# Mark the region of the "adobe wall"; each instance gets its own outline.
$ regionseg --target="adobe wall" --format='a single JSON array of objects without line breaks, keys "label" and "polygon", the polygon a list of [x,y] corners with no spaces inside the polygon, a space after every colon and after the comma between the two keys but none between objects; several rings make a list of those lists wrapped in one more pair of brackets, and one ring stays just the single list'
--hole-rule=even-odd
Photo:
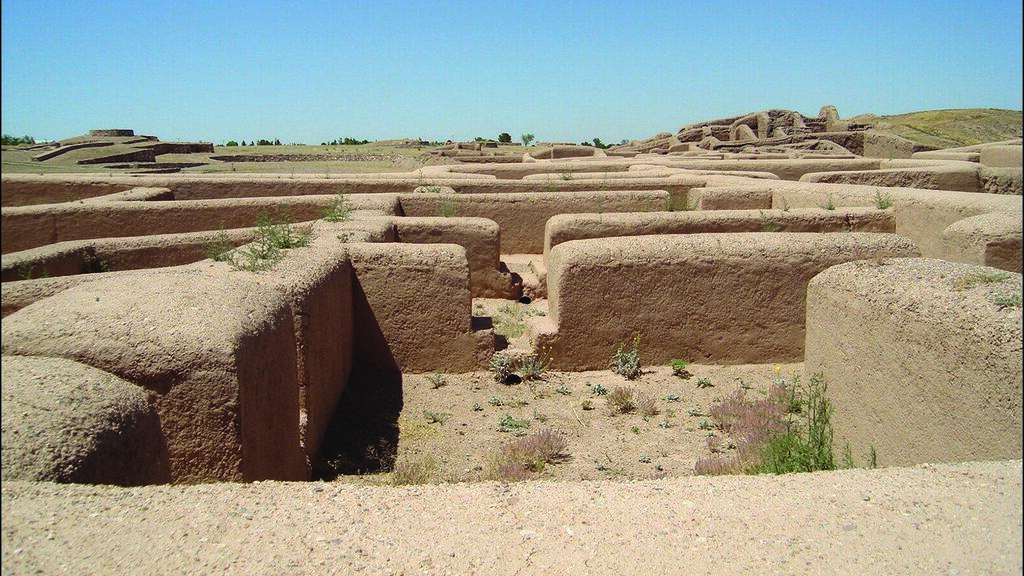
[{"label": "adobe wall", "polygon": [[120,183],[98,180],[92,181],[75,178],[34,178],[29,175],[19,175],[18,179],[6,175],[3,177],[0,197],[4,208],[69,202],[75,200],[107,195],[132,189],[137,185],[126,182]]},{"label": "adobe wall", "polygon": [[878,186],[973,192],[984,192],[978,165],[970,162],[937,162],[931,165],[921,165],[921,161],[906,161],[906,166],[900,166],[898,161],[887,161],[883,169],[856,171],[828,172],[819,172],[806,174],[800,178],[801,182],[840,184],[856,184]]},{"label": "adobe wall", "polygon": [[171,477],[176,482],[279,480],[301,480],[307,477],[299,439],[299,409],[293,317],[284,294],[260,283],[256,275],[236,273],[212,264],[157,271],[119,273],[79,285],[31,305],[3,319],[3,353],[66,358],[93,366],[146,389],[158,412],[168,448]]},{"label": "adobe wall", "polygon": [[[832,202],[837,209],[856,206],[874,206],[878,196],[890,200],[896,219],[896,233],[915,241],[923,256],[945,259],[963,259],[967,253],[960,247],[949,253],[950,245],[942,237],[947,227],[963,219],[990,213],[1004,213],[1019,219],[1022,212],[1022,197],[961,192],[848,185],[817,185],[800,183],[784,187],[772,185],[774,207],[820,207]],[[1013,248],[1022,242],[1018,235],[1005,239]],[[983,260],[972,263],[983,264]]]},{"label": "adobe wall", "polygon": [[982,265],[1018,273],[1022,273],[1022,224],[1020,215],[1003,213],[989,213],[963,219],[955,222],[943,230],[942,235],[944,260]]},{"label": "adobe wall", "polygon": [[96,239],[61,242],[4,255],[2,259],[2,282],[9,282],[34,278],[55,277],[96,272],[168,267],[192,263],[207,258],[206,250],[209,243],[222,241],[235,246],[250,242],[255,234],[256,228],[246,228],[209,232]]},{"label": "adobe wall", "polygon": [[23,356],[3,356],[3,409],[2,441],[3,449],[3,482],[14,480],[132,486],[169,482],[170,478],[166,447],[157,414],[149,404],[146,392],[141,388],[100,370],[64,359]]},{"label": "adobe wall", "polygon": [[891,233],[895,231],[895,220],[893,212],[871,208],[850,208],[832,211],[814,208],[787,210],[739,210],[602,214],[566,214],[554,216],[548,220],[545,230],[545,255],[549,254],[552,247],[567,241],[622,236],[756,232],[830,232],[847,231]]},{"label": "adobe wall", "polygon": [[401,208],[405,216],[435,216],[444,211],[455,211],[458,217],[471,217],[486,218],[497,222],[501,231],[501,252],[505,254],[525,253],[530,254],[541,254],[544,248],[544,228],[548,219],[557,214],[599,212],[628,212],[661,210],[669,199],[669,193],[664,191],[610,191],[606,192],[544,192],[517,194],[409,194],[400,196]]},{"label": "adobe wall", "polygon": [[[294,223],[319,219],[334,196],[312,197],[257,198],[220,200],[76,203],[53,206],[32,206],[20,208],[5,208],[2,213],[3,236],[2,249],[3,254],[70,240],[195,232],[225,228],[246,228],[253,227],[260,212],[265,211],[280,218],[289,213]],[[353,209],[375,210],[394,214],[395,196],[383,194],[370,195],[349,195],[346,200]]]},{"label": "adobe wall", "polygon": [[[880,266],[870,262],[856,262],[830,268],[811,280],[808,286],[805,373],[824,372],[835,411],[832,421],[837,452],[849,444],[856,465],[866,465],[869,451],[874,448],[879,466],[905,466],[928,462],[952,462],[1021,458],[1022,323],[1020,307],[1001,307],[995,298],[1021,292],[1021,275],[1005,273],[995,269],[928,259],[897,259]],[[1007,279],[986,282],[985,277]]]},{"label": "adobe wall", "polygon": [[800,361],[804,352],[804,311],[806,283],[823,269],[848,260],[881,257],[915,256],[919,253],[911,241],[894,234],[856,233],[765,233],[640,236],[569,241],[553,247],[548,258],[549,318],[559,327],[554,346],[553,367],[566,370],[605,369],[615,349],[639,334],[641,357],[644,364],[666,364],[673,358],[722,364]]},{"label": "adobe wall", "polygon": [[435,244],[456,243],[465,249],[470,269],[470,287],[473,297],[517,299],[522,293],[522,282],[516,283],[509,272],[500,270],[501,235],[499,225],[492,220],[481,218],[403,217],[394,219],[397,241],[405,243]]},{"label": "adobe wall", "polygon": [[359,328],[355,338],[354,355],[365,368],[382,372],[427,372],[431,371],[464,372],[485,368],[494,349],[493,335],[488,331],[474,332],[472,321],[472,297],[469,287],[469,265],[464,248],[453,244],[370,244],[358,243],[347,246],[354,272],[353,278],[354,318]]}]

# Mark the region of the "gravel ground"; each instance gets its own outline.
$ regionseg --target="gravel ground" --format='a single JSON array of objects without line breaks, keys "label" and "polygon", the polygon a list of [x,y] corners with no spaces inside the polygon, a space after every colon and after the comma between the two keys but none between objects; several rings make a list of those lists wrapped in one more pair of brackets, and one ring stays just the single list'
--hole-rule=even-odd
[{"label": "gravel ground", "polygon": [[2,483],[3,574],[314,574],[330,573],[419,574],[603,574],[737,573],[1020,574],[1022,570],[1021,460],[1016,460],[777,476],[685,477],[631,482],[616,481],[443,484],[395,488],[325,483],[264,483],[130,488],[15,482]]}]

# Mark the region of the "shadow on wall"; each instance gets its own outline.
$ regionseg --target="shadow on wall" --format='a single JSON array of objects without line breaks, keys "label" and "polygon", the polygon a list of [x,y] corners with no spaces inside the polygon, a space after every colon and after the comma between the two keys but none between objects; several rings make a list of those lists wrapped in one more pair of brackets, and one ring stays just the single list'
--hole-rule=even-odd
[{"label": "shadow on wall", "polygon": [[326,432],[319,452],[311,463],[311,480],[329,480],[341,475],[386,472],[393,468],[397,455],[399,435],[398,419],[403,406],[402,375],[358,278],[353,274],[352,283],[354,340],[353,345],[354,364],[347,384]]}]

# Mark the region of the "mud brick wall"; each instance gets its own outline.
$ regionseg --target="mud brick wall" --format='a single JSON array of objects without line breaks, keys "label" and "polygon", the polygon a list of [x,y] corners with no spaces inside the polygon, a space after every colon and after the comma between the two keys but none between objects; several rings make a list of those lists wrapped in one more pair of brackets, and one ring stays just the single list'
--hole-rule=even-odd
[{"label": "mud brick wall", "polygon": [[168,449],[172,480],[181,483],[212,481],[301,480],[308,477],[299,439],[299,408],[293,316],[284,294],[259,283],[257,275],[245,275],[218,267],[198,266],[158,272],[123,273],[80,285],[29,306],[3,319],[3,354],[63,357],[93,366],[146,389],[159,414]]},{"label": "mud brick wall", "polygon": [[358,243],[348,247],[354,273],[353,290],[353,311],[356,330],[354,337],[354,353],[361,367],[384,372],[426,372],[436,370],[463,372],[484,368],[494,348],[493,335],[488,332],[474,333],[472,325],[472,297],[469,287],[469,266],[464,248],[453,244],[368,244]]},{"label": "mud brick wall", "polygon": [[484,194],[436,194],[430,193],[401,195],[402,212],[407,216],[436,216],[443,211],[455,211],[457,216],[486,218],[497,222],[501,229],[502,254],[541,254],[544,247],[544,228],[548,219],[558,214],[600,212],[628,212],[661,210],[670,197],[667,191],[647,191],[575,192]]},{"label": "mud brick wall", "polygon": [[[1021,308],[999,306],[996,297],[1022,293],[1021,275],[989,268],[928,259],[897,259],[880,266],[867,262],[854,262],[830,268],[812,279],[808,287],[805,373],[824,372],[835,411],[833,418],[836,451],[849,444],[856,465],[867,465],[870,449],[875,448],[878,465],[913,465],[926,462],[950,462],[1021,458],[1022,363]],[[1006,279],[982,282],[981,277]]]},{"label": "mud brick wall", "polygon": [[826,232],[847,231],[892,233],[896,230],[893,212],[867,208],[851,208],[843,210],[799,209],[789,211],[777,210],[740,210],[603,214],[567,214],[555,216],[548,220],[545,231],[545,254],[549,253],[553,246],[573,240],[626,236],[676,234],[764,232],[766,227],[773,227],[779,232]]},{"label": "mud brick wall", "polygon": [[548,257],[549,316],[558,326],[553,366],[567,370],[605,369],[617,347],[639,334],[642,363],[666,364],[673,358],[724,364],[800,361],[804,353],[804,311],[806,282],[827,267],[853,259],[918,255],[913,243],[894,234],[856,233],[790,233],[709,234],[646,236],[570,241],[554,247]]}]

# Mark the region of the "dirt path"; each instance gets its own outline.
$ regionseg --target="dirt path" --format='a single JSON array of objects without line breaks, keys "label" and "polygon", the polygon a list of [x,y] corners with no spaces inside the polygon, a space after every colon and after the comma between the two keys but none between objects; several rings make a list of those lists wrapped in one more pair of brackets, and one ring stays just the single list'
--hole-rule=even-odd
[{"label": "dirt path", "polygon": [[7,482],[2,487],[3,574],[182,574],[186,573],[275,574],[647,574],[698,573],[727,574],[841,573],[860,574],[1021,574],[1021,461],[1015,461],[846,471],[783,476],[691,477],[631,482],[613,481],[446,484],[391,488],[325,483],[259,483],[248,485],[162,486],[130,489]]}]

